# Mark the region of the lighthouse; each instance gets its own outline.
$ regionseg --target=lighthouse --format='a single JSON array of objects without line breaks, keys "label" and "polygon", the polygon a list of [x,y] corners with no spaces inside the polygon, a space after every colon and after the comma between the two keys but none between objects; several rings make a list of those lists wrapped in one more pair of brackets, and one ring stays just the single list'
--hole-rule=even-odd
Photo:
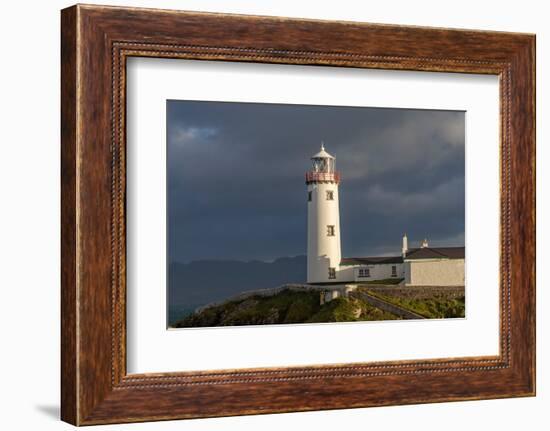
[{"label": "lighthouse", "polygon": [[335,170],[335,158],[326,151],[322,143],[320,151],[311,158],[312,162],[311,168],[306,174],[308,216],[307,259],[307,283],[324,283],[337,282],[341,258],[340,226],[339,215],[339,200],[338,187],[341,175]]}]

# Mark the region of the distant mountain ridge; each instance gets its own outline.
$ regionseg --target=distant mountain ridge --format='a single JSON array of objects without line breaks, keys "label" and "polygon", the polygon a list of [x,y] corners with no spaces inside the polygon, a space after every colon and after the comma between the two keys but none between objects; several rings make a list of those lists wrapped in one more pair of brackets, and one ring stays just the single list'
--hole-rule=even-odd
[{"label": "distant mountain ridge", "polygon": [[215,260],[202,260],[185,263],[170,263],[168,274],[169,286],[169,301],[170,307],[197,307],[215,301],[219,301],[244,291],[275,287],[289,283],[306,283],[306,256],[297,256],[295,257],[282,257],[270,262],[257,261]]}]

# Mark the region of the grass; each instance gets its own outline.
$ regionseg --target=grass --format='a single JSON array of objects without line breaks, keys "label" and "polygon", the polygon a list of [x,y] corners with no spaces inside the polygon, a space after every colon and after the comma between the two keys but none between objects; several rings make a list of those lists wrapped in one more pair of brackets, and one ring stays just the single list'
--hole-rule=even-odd
[{"label": "grass", "polygon": [[459,298],[449,298],[437,297],[426,299],[403,298],[396,296],[385,295],[371,291],[368,293],[379,298],[417,313],[427,318],[461,318],[465,317],[465,300],[464,296]]},{"label": "grass", "polygon": [[362,300],[355,298],[344,298],[340,297],[335,299],[328,303],[323,305],[317,313],[309,318],[307,321],[312,323],[319,322],[341,322],[364,321],[392,320],[399,319],[399,317],[379,309]]},{"label": "grass", "polygon": [[360,299],[354,298],[338,298],[320,306],[320,292],[300,292],[285,290],[277,294],[269,297],[255,296],[242,300],[233,301],[205,309],[199,313],[195,313],[174,323],[173,327],[203,327],[271,324],[284,324],[330,322],[343,322],[373,320],[393,320],[399,317],[379,309]]},{"label": "grass", "polygon": [[362,281],[357,283],[360,284],[367,284],[386,285],[396,285],[400,283],[400,282],[404,280],[403,278],[387,278],[389,279],[384,279],[368,281]]}]

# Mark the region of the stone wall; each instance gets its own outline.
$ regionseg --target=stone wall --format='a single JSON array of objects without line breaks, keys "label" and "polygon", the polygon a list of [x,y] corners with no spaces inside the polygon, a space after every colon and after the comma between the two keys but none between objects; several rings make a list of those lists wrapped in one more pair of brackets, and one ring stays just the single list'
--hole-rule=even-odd
[{"label": "stone wall", "polygon": [[463,285],[465,281],[465,266],[464,259],[442,259],[434,260],[428,259],[426,260],[412,260],[406,262],[405,281],[407,285],[413,285],[424,286],[428,285],[437,286],[448,285],[446,286]]}]

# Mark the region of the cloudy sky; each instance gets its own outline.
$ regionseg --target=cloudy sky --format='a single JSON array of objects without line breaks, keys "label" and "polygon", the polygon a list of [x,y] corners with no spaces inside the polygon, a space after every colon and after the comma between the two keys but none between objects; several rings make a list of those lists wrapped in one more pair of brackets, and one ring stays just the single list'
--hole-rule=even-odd
[{"label": "cloudy sky", "polygon": [[168,237],[170,262],[186,262],[205,259],[270,260],[280,257],[306,254],[306,231],[307,197],[304,175],[310,165],[310,157],[319,150],[320,142],[324,141],[326,150],[336,157],[337,170],[341,172],[340,203],[342,253],[344,257],[400,254],[402,233],[408,233],[410,247],[418,246],[420,240],[427,236],[431,246],[464,246],[465,181],[464,112],[445,111],[217,102],[167,101],[168,169]]}]

